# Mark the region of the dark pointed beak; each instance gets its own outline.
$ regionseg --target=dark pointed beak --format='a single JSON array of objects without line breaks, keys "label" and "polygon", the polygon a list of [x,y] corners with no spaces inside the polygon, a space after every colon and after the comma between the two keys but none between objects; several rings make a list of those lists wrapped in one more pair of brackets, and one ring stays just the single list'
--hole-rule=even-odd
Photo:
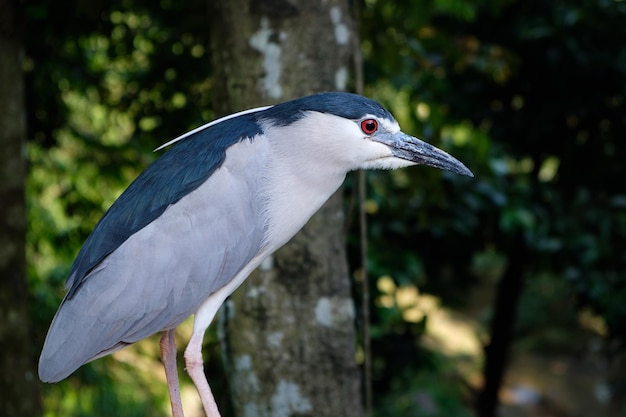
[{"label": "dark pointed beak", "polygon": [[372,140],[377,141],[386,145],[391,149],[394,156],[417,164],[430,166],[462,175],[473,177],[473,173],[461,162],[447,153],[423,141],[402,132],[394,133],[379,133],[371,137]]}]

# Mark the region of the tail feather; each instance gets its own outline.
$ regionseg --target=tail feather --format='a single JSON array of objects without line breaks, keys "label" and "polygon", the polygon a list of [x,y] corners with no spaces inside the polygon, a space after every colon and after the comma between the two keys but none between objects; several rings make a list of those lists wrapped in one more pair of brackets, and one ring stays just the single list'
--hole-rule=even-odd
[{"label": "tail feather", "polygon": [[57,312],[50,327],[40,356],[38,371],[40,379],[44,382],[57,382],[66,378],[84,364],[98,358],[123,348],[136,341],[123,341],[119,339],[132,325],[125,321],[110,322],[108,323],[100,321],[97,317],[90,317],[85,313],[78,315],[81,308],[73,302],[66,299]]}]

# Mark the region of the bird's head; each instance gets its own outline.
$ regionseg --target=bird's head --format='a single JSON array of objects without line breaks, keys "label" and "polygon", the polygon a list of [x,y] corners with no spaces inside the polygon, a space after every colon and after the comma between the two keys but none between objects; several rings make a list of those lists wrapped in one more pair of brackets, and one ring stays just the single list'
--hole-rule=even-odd
[{"label": "bird's head", "polygon": [[[394,117],[377,102],[359,95],[341,92],[324,92],[303,97],[276,105],[247,110],[215,120],[163,144],[156,151],[207,131],[211,128],[221,126],[220,135],[222,147],[227,147],[244,139],[263,134],[274,138],[283,145],[284,156],[294,164],[312,157],[326,161],[340,171],[363,169],[394,169],[418,164],[430,166],[468,176],[473,176],[470,170],[459,161],[445,152],[419,139],[403,133]],[[226,148],[219,147],[218,152],[223,152]]]},{"label": "bird's head", "polygon": [[463,175],[473,176],[470,170],[459,161],[445,152],[419,139],[403,133],[394,117],[377,102],[355,94],[334,92],[314,94],[265,109],[257,115],[270,131],[296,142],[299,152],[309,156],[316,155],[320,158],[341,161],[348,170],[359,169],[393,169],[419,164],[438,168]]}]

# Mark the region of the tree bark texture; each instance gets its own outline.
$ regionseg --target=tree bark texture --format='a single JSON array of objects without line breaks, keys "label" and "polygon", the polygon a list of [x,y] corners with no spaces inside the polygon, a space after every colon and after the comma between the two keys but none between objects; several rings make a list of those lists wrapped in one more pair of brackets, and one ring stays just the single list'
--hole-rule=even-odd
[{"label": "tree bark texture", "polygon": [[18,14],[19,2],[10,0],[0,0],[0,223],[0,370],[0,414],[9,417],[41,415],[41,411],[32,344],[30,340],[27,297],[25,246],[26,230],[25,207],[25,155],[24,148],[26,132],[23,83],[21,63],[22,47]]},{"label": "tree bark texture", "polygon": [[[360,374],[356,361],[356,340],[353,305],[344,242],[344,220],[341,193],[336,193],[296,237],[264,263],[230,299],[220,313],[220,328],[223,332],[223,348],[236,416],[317,416],[362,416]],[[352,24],[347,0],[312,2],[305,0],[278,1],[217,0],[211,3],[211,45],[214,69],[214,109],[221,114],[274,103],[319,91],[346,89],[354,42]]]}]

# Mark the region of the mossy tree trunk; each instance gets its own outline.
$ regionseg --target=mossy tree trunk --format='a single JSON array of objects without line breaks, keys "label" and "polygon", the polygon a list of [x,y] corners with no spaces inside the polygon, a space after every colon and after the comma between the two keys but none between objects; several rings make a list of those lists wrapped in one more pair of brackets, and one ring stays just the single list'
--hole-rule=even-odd
[{"label": "mossy tree trunk", "polygon": [[[252,275],[226,304],[220,315],[224,351],[236,416],[361,416],[360,373],[356,363],[356,342],[353,305],[344,242],[344,220],[341,194],[337,193],[298,235]],[[211,42],[214,70],[214,108],[221,114],[278,102],[320,91],[346,89],[354,42],[353,26],[346,0],[311,2],[307,0],[274,1],[218,0],[211,2]]]},{"label": "mossy tree trunk", "polygon": [[26,133],[23,83],[21,63],[22,47],[18,14],[19,1],[0,0],[0,223],[0,403],[1,415],[9,417],[25,416],[32,417],[41,414],[36,372],[33,353],[34,349],[30,340],[27,301],[25,243],[26,232],[25,195],[25,139]]}]

